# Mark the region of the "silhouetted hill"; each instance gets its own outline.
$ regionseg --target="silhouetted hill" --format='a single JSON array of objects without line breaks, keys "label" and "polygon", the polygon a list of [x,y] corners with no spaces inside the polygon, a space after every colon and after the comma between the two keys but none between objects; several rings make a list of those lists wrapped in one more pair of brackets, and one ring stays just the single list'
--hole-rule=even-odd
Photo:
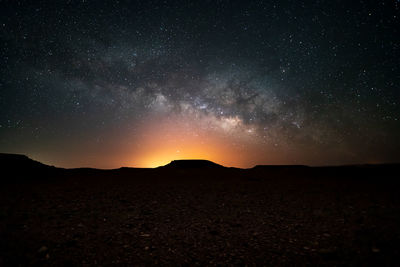
[{"label": "silhouetted hill", "polygon": [[24,155],[16,154],[0,153],[0,170],[3,174],[2,177],[1,182],[13,182],[17,181],[37,179],[46,178],[54,172],[58,170],[62,170],[55,167],[46,165],[40,162],[33,160],[28,157]]},{"label": "silhouetted hill", "polygon": [[1,169],[13,169],[21,171],[21,167],[22,168],[26,170],[31,170],[35,169],[40,170],[48,168],[55,168],[50,166],[49,166],[37,161],[33,160],[28,157],[24,155],[16,154],[0,153],[0,165]]},{"label": "silhouetted hill", "polygon": [[206,169],[219,168],[217,169],[225,168],[224,166],[220,165],[208,160],[204,160],[195,159],[191,160],[175,160],[164,166],[162,166],[168,168],[187,169],[192,169],[197,168]]}]

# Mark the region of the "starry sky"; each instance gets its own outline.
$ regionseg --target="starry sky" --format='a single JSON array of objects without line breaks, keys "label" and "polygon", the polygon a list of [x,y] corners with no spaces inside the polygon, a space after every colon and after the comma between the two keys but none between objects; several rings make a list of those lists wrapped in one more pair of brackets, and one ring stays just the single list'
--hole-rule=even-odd
[{"label": "starry sky", "polygon": [[0,15],[0,152],[24,154],[48,164],[64,167],[79,167],[116,168],[122,166],[153,167],[165,164],[174,159],[203,158],[228,166],[251,167],[257,164],[292,164],[325,165],[400,162],[400,1],[298,1],[104,1],[88,1],[32,1],[1,1]]}]

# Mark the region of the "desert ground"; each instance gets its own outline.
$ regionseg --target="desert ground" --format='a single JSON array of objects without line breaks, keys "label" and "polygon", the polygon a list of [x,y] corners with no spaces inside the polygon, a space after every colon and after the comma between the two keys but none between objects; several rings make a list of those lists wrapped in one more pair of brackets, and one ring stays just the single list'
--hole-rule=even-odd
[{"label": "desert ground", "polygon": [[2,154],[0,160],[2,170],[0,192],[0,266],[55,265],[59,266],[82,265],[128,265],[132,266],[155,265],[327,265],[400,266],[400,202],[399,175],[400,165],[365,165],[334,167],[279,166],[260,166],[250,169],[225,168],[206,161],[176,161],[167,166],[154,169],[124,168],[113,170],[77,169],[63,169],[46,166],[22,156]]}]

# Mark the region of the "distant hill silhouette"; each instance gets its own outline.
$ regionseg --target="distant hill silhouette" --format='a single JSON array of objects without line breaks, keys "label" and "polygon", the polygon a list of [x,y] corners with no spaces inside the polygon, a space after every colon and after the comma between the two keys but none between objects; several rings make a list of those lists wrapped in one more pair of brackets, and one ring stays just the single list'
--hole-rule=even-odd
[{"label": "distant hill silhouette", "polygon": [[61,168],[57,168],[52,166],[46,165],[37,161],[33,160],[28,157],[24,155],[16,154],[0,153],[0,167],[1,173],[7,175],[2,175],[0,181],[4,183],[24,181],[45,179],[49,177],[56,172],[64,170]]},{"label": "distant hill silhouette", "polygon": [[168,164],[162,167],[164,168],[168,168],[185,169],[190,169],[199,168],[204,169],[221,168],[225,168],[224,166],[220,165],[208,160],[194,159],[191,159],[187,160],[174,160],[172,161]]},{"label": "distant hill silhouette", "polygon": [[16,154],[0,153],[0,165],[2,169],[8,169],[21,170],[21,167],[24,167],[24,169],[38,169],[55,168],[39,162],[31,159],[28,157],[24,155]]},{"label": "distant hill silhouette", "polygon": [[[182,160],[173,160],[167,165],[155,168],[159,171],[189,170],[198,171],[199,169],[207,171],[225,171],[229,170],[239,172],[243,171],[252,175],[259,175],[263,176],[267,174],[269,176],[282,173],[294,175],[309,175],[311,176],[323,174],[326,176],[345,177],[350,177],[361,176],[365,178],[372,176],[384,175],[385,176],[395,177],[400,172],[400,164],[365,164],[337,166],[326,166],[314,167],[303,165],[257,165],[252,168],[246,169],[241,169],[223,166],[208,160],[198,159],[186,159]],[[73,173],[74,174],[78,173],[83,175],[90,174],[105,173],[122,174],[133,174],[138,171],[151,170],[151,168],[129,168],[123,167],[119,169],[110,170],[106,170],[90,168],[79,168],[67,169],[50,166],[34,160],[24,155],[16,154],[0,153],[0,169],[3,173],[7,173],[9,177],[20,177],[25,179],[31,179],[35,173],[39,173],[43,176],[49,176],[57,172],[57,174]]]}]

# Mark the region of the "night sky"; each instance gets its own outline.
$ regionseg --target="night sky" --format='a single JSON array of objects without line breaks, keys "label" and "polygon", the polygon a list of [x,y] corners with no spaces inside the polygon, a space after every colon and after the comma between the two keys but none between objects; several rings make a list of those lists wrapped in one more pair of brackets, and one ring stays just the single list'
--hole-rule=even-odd
[{"label": "night sky", "polygon": [[174,159],[201,158],[229,166],[251,167],[257,164],[293,164],[324,165],[400,162],[400,1],[217,1],[142,1],[138,2],[118,1],[56,1],[27,3],[19,1],[1,1],[0,6],[0,152],[24,154],[48,164],[64,167],[81,167],[114,168],[122,166],[152,167],[165,164]]}]

